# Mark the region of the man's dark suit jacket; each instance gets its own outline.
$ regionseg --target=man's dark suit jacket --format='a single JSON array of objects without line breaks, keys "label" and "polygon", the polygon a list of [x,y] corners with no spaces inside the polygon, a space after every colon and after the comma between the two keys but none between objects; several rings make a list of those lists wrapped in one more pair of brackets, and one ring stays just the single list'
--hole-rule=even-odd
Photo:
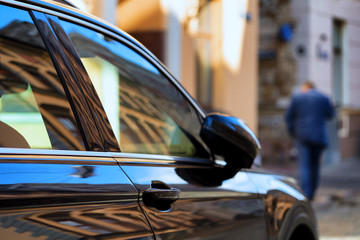
[{"label": "man's dark suit jacket", "polygon": [[315,89],[313,89],[305,93],[300,93],[294,96],[286,113],[286,121],[288,129],[291,135],[295,137],[296,139],[305,143],[320,145],[325,147],[328,143],[328,138],[326,128],[326,121],[332,118],[334,114],[334,109],[329,98]]}]

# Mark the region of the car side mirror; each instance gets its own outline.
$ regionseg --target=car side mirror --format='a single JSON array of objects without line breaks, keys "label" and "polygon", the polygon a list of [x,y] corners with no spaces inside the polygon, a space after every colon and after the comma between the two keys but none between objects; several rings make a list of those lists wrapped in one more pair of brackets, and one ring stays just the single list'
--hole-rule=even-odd
[{"label": "car side mirror", "polygon": [[250,128],[246,124],[244,121],[238,118],[223,114],[213,113],[208,115],[207,115],[202,125],[200,134],[205,143],[208,145],[213,154],[223,156],[225,161],[229,167],[238,169],[245,168],[250,168],[260,149],[260,144],[257,138]]}]

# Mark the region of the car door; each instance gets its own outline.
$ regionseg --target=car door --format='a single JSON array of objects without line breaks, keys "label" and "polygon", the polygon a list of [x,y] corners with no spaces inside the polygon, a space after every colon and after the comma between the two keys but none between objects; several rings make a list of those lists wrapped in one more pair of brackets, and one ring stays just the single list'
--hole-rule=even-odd
[{"label": "car door", "polygon": [[[138,189],[139,193],[139,202],[157,237],[163,239],[266,239],[266,231],[263,202],[258,198],[257,191],[245,172],[241,171],[231,178],[225,181],[218,175],[222,166],[216,164],[209,150],[200,137],[200,130],[203,117],[202,111],[180,86],[152,56],[133,42],[111,31],[102,30],[86,22],[74,22],[70,19],[61,19],[60,24],[71,40],[77,51],[82,63],[93,83],[103,103],[122,152],[110,152]],[[104,94],[104,88],[109,90]]]},{"label": "car door", "polygon": [[[18,3],[14,6],[0,1],[0,184],[0,239],[154,239],[153,233],[144,214],[138,204],[138,191],[112,157],[107,151],[117,146],[109,147],[109,141],[102,137],[84,95],[84,91],[91,96],[88,90],[81,88],[75,70],[68,65],[73,64],[49,25],[47,19],[43,13],[31,11],[32,5]],[[37,5],[36,10],[42,10]]]}]

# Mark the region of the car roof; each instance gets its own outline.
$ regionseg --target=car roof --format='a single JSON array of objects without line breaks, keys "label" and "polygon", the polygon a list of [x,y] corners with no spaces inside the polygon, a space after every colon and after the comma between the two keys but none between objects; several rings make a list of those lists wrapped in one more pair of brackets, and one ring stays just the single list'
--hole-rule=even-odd
[{"label": "car roof", "polygon": [[[70,16],[76,19],[82,20],[93,24],[99,27],[120,35],[134,44],[149,54],[150,56],[158,61],[154,55],[148,50],[139,42],[131,36],[124,31],[120,29],[116,26],[100,18],[85,12],[78,8],[75,4],[68,0],[14,0],[11,2],[17,2],[22,3],[29,4],[35,7],[39,7],[53,11]],[[8,1],[0,0],[0,2],[6,2]]]},{"label": "car roof", "polygon": [[[29,4],[33,6],[43,8],[73,17],[75,19],[83,20],[83,21],[91,23],[95,25],[100,28],[107,30],[115,34],[121,35],[122,37],[138,47],[148,54],[148,56],[155,60],[159,64],[163,66],[163,68],[167,70],[171,76],[171,74],[167,67],[157,59],[158,58],[141,43],[130,35],[116,26],[104,20],[89,13],[85,12],[79,8],[70,0],[12,0],[18,2]],[[8,2],[5,0],[0,0],[0,2]]]}]

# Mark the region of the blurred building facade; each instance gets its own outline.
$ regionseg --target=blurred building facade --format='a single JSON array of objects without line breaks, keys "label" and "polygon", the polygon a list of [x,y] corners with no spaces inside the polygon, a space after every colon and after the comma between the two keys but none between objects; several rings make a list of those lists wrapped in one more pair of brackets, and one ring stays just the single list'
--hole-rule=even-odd
[{"label": "blurred building facade", "polygon": [[291,97],[299,88],[304,81],[313,81],[320,90],[331,96],[337,108],[336,118],[328,125],[331,141],[325,157],[326,162],[331,163],[344,159],[359,156],[360,136],[360,22],[360,1],[356,0],[339,1],[335,0],[259,0],[260,29],[259,54],[259,135],[263,142],[263,154],[265,159],[274,159],[282,161],[292,156],[291,149],[293,144],[286,132],[286,127],[284,123],[284,113]]},{"label": "blurred building facade", "polygon": [[244,0],[154,0],[83,0],[89,12],[114,24],[127,32],[138,40],[157,56],[195,99],[208,111],[221,111],[244,119],[256,133],[258,122],[257,110],[258,92],[257,72],[258,28],[258,5],[256,1]]},{"label": "blurred building facade", "polygon": [[302,82],[309,80],[314,82],[320,90],[331,96],[337,107],[337,116],[329,125],[331,143],[326,155],[326,162],[334,162],[359,155],[360,137],[360,82],[360,18],[360,0],[341,1],[337,0],[260,0],[256,1],[244,0],[118,0],[80,0],[88,7],[88,11],[114,24],[129,33],[141,42],[161,60],[194,98],[208,111],[221,111],[243,118],[258,135],[261,140],[264,161],[270,160],[282,161],[292,157],[292,142],[287,133],[284,121],[284,113],[293,94],[297,91]]}]

